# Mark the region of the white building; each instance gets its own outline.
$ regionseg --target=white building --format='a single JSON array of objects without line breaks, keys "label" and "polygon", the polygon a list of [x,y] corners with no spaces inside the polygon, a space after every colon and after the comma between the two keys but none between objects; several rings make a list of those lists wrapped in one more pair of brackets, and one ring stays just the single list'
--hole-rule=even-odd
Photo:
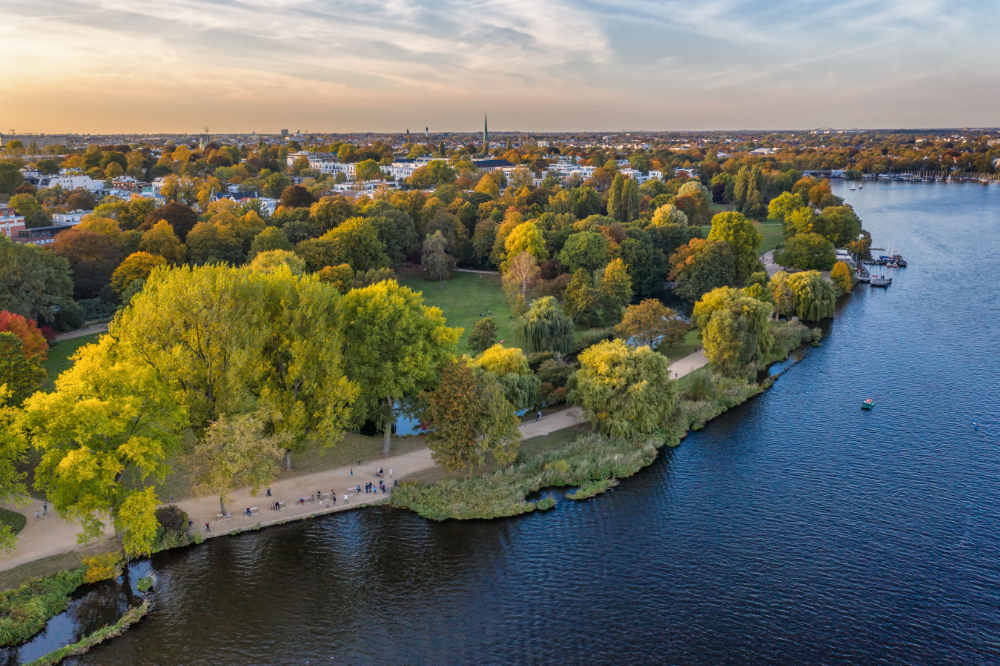
[{"label": "white building", "polygon": [[39,189],[45,189],[58,186],[65,190],[83,189],[87,189],[93,192],[104,190],[104,181],[96,181],[85,175],[62,175],[41,176],[27,179]]},{"label": "white building", "polygon": [[74,226],[80,223],[83,217],[93,212],[89,210],[82,210],[78,209],[67,213],[57,213],[52,216],[54,225],[61,226]]}]

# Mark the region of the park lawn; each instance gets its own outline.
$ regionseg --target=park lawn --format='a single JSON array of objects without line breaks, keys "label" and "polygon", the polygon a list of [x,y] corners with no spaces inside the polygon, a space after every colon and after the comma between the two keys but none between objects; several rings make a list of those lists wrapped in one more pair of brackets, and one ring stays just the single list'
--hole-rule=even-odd
[{"label": "park lawn", "polygon": [[88,335],[61,341],[47,351],[47,359],[41,364],[48,374],[40,389],[49,393],[55,389],[55,379],[65,370],[72,366],[73,362],[71,358],[79,348],[87,344],[96,343],[103,333],[99,332]]},{"label": "park lawn", "polygon": [[731,203],[713,203],[715,202],[709,204],[709,212],[713,215],[724,212],[730,212],[735,210],[735,205]]},{"label": "park lawn", "polygon": [[672,363],[693,353],[702,343],[699,337],[699,330],[696,328],[687,332],[682,342],[676,345],[660,347],[657,351],[666,356]]},{"label": "park lawn", "polygon": [[509,340],[513,321],[510,317],[511,312],[502,289],[500,276],[496,274],[482,274],[462,272],[453,272],[452,277],[444,282],[443,289],[438,283],[425,280],[422,272],[416,271],[400,272],[400,284],[423,294],[425,305],[441,308],[449,326],[464,328],[457,350],[461,353],[467,351],[468,339],[474,325],[488,312],[498,328],[498,340]]},{"label": "park lawn", "polygon": [[26,524],[26,516],[20,513],[6,509],[0,508],[0,524],[10,526],[12,533],[16,535],[23,529]]},{"label": "park lawn", "polygon": [[[780,223],[761,223],[757,225],[759,229],[764,235],[764,242],[756,248],[758,255],[762,254],[774,249],[783,242],[783,225]],[[711,225],[703,225],[701,228],[702,234],[707,238],[712,229]]]}]

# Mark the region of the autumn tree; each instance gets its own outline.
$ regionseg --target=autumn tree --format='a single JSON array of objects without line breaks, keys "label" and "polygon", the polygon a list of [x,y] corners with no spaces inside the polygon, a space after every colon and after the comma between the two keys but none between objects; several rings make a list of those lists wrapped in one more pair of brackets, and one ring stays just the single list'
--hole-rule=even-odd
[{"label": "autumn tree", "polygon": [[522,250],[518,255],[508,262],[508,267],[502,278],[502,286],[514,316],[519,316],[527,310],[531,295],[541,281],[541,271],[534,256],[526,250]]},{"label": "autumn tree", "polygon": [[853,287],[854,279],[851,270],[845,262],[837,262],[834,266],[831,272],[831,279],[838,288],[841,293],[849,293]]},{"label": "autumn tree", "polygon": [[675,292],[680,297],[690,301],[695,301],[705,293],[719,287],[731,285],[735,280],[736,262],[728,243],[724,241],[710,241],[702,239],[693,239],[686,244],[680,247],[670,260],[672,267],[669,277],[676,281]]},{"label": "autumn tree", "polygon": [[267,227],[256,235],[251,244],[247,259],[252,261],[259,253],[273,250],[279,250],[292,251],[292,246],[285,233],[282,229],[275,227]]},{"label": "autumn tree", "polygon": [[440,308],[423,306],[423,296],[390,280],[349,292],[343,299],[344,352],[347,376],[359,386],[361,391],[354,408],[354,420],[358,425],[372,420],[384,431],[383,457],[390,454],[391,433],[397,402],[417,396],[421,390],[429,387],[437,377],[437,368],[453,355],[462,329],[447,327]]},{"label": "autumn tree", "polygon": [[6,402],[0,403],[0,407],[19,405],[38,388],[45,379],[46,373],[36,358],[29,358],[21,339],[13,332],[0,332],[0,386],[6,386]]},{"label": "autumn tree", "polygon": [[521,349],[496,344],[484,351],[478,356],[471,360],[470,364],[483,372],[488,373],[498,380],[503,388],[506,399],[517,409],[526,409],[537,403],[540,396],[541,380],[531,371],[526,357]]},{"label": "autumn tree", "polygon": [[715,215],[712,220],[712,227],[707,241],[724,241],[728,243],[735,259],[735,279],[743,283],[757,269],[760,263],[756,248],[763,243],[764,237],[755,224],[738,212],[727,212]]},{"label": "autumn tree", "polygon": [[533,222],[524,222],[513,229],[505,239],[505,259],[500,265],[501,271],[506,272],[515,258],[523,252],[527,252],[534,257],[536,261],[545,261],[549,256],[545,246],[545,238]]},{"label": "autumn tree", "polygon": [[309,271],[317,271],[326,266],[334,266],[346,263],[356,272],[366,271],[371,268],[389,267],[391,262],[385,251],[385,246],[378,238],[378,231],[370,221],[358,216],[345,221],[319,238],[301,242],[295,248],[295,252],[305,260]]},{"label": "autumn tree", "polygon": [[166,220],[160,220],[150,229],[144,233],[139,245],[139,250],[151,254],[160,256],[173,265],[178,265],[184,262],[187,253],[187,249],[174,232],[174,230]]},{"label": "autumn tree", "polygon": [[474,325],[469,337],[468,344],[470,350],[477,354],[479,354],[496,344],[498,337],[498,329],[491,317],[484,317]]},{"label": "autumn tree", "polygon": [[144,231],[153,228],[161,219],[168,223],[181,243],[185,242],[188,234],[198,222],[198,214],[188,206],[174,202],[169,203],[148,213],[142,226]]},{"label": "autumn tree", "polygon": [[297,185],[291,185],[283,190],[280,196],[279,205],[288,208],[310,208],[316,201],[315,197],[304,187]]},{"label": "autumn tree", "polygon": [[29,361],[35,363],[40,363],[46,359],[48,344],[35,321],[3,309],[0,313],[0,332],[12,333],[20,339],[23,346],[21,351]]},{"label": "autumn tree", "polygon": [[322,281],[331,284],[340,294],[346,294],[352,287],[355,277],[354,272],[348,264],[342,264],[335,266],[327,266],[316,273],[317,277]]},{"label": "autumn tree", "polygon": [[75,298],[95,298],[104,286],[109,284],[111,277],[121,260],[121,253],[114,239],[102,233],[90,230],[78,230],[72,228],[57,235],[52,247],[54,252],[68,261],[73,275]]},{"label": "autumn tree", "polygon": [[204,435],[193,449],[200,471],[197,488],[203,494],[218,494],[222,513],[226,515],[226,504],[234,490],[249,487],[252,495],[256,495],[262,487],[269,485],[277,473],[284,449],[292,440],[292,433],[287,431],[268,435],[268,428],[279,416],[251,412],[232,415],[222,415],[208,426]]},{"label": "autumn tree", "polygon": [[618,323],[626,306],[630,303],[633,295],[632,282],[624,262],[618,257],[609,263],[600,273],[595,285],[599,300],[602,314],[602,320],[605,325],[610,325]]},{"label": "autumn tree", "polygon": [[569,400],[583,409],[586,418],[594,429],[609,437],[628,439],[655,433],[669,433],[673,425],[676,391],[670,376],[668,359],[647,347],[631,348],[620,339],[601,342],[586,349],[579,356],[581,367],[569,380]]},{"label": "autumn tree", "polygon": [[723,287],[707,293],[695,304],[694,318],[702,334],[706,356],[716,369],[729,376],[745,376],[755,365],[764,361],[770,352],[773,342],[769,324],[771,305],[746,296],[741,290]]},{"label": "autumn tree", "polygon": [[111,286],[120,297],[134,280],[147,280],[152,270],[159,266],[165,266],[168,262],[161,256],[140,251],[130,255],[115,269],[111,279]]},{"label": "autumn tree", "polygon": [[571,318],[575,324],[587,327],[597,326],[600,322],[601,310],[600,294],[594,287],[591,274],[583,268],[579,268],[573,275],[564,292],[564,299],[563,310],[567,316]]},{"label": "autumn tree", "polygon": [[626,309],[622,320],[615,329],[617,335],[635,346],[648,346],[655,350],[663,345],[670,346],[678,344],[682,341],[689,327],[677,312],[655,299],[646,299],[637,305],[631,305]]},{"label": "autumn tree", "polygon": [[[14,404],[9,387],[0,382],[0,501],[6,505],[14,504],[27,495],[27,489],[24,483],[25,474],[20,470],[27,447],[26,439],[19,435],[17,422],[21,412],[17,409],[7,405]],[[0,551],[11,552],[16,544],[16,536],[10,524],[0,524]],[[0,368],[4,363],[3,357],[0,357]],[[0,347],[4,344],[0,339]]]},{"label": "autumn tree", "polygon": [[466,363],[452,359],[441,368],[441,378],[434,390],[422,392],[421,396],[426,404],[421,423],[426,432],[433,460],[451,472],[481,466],[490,454],[499,465],[509,465],[516,457],[521,438],[518,428],[519,421],[512,405],[506,400],[499,382],[489,373],[475,373]]},{"label": "autumn tree", "polygon": [[287,267],[293,276],[302,276],[305,272],[305,262],[297,255],[291,251],[278,249],[261,252],[247,265],[248,269],[253,271],[268,272],[280,271],[282,267]]}]

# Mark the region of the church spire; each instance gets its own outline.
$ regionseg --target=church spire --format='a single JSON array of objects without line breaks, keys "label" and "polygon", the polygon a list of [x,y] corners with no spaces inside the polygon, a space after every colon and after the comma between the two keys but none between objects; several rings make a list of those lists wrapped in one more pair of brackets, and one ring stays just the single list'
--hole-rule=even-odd
[{"label": "church spire", "polygon": [[483,144],[483,154],[488,156],[489,152],[489,142],[488,125],[487,116],[484,112],[484,121]]}]

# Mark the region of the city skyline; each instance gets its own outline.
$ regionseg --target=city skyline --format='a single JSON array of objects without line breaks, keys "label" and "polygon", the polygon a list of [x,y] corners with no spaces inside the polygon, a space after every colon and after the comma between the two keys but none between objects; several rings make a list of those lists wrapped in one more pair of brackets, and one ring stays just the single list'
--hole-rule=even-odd
[{"label": "city skyline", "polygon": [[888,3],[850,0],[820,4],[717,1],[705,3],[611,2],[597,5],[569,0],[550,2],[388,2],[343,6],[294,0],[273,7],[252,2],[222,4],[199,0],[165,3],[100,0],[12,0],[0,32],[8,48],[8,67],[0,79],[11,92],[1,131],[61,133],[189,133],[207,126],[217,133],[275,133],[284,128],[326,132],[398,132],[428,126],[439,131],[476,132],[487,109],[493,131],[750,130],[768,129],[965,127],[998,125],[994,110],[1000,100],[1000,56],[990,47],[997,2],[970,3],[956,9],[936,0]]}]

